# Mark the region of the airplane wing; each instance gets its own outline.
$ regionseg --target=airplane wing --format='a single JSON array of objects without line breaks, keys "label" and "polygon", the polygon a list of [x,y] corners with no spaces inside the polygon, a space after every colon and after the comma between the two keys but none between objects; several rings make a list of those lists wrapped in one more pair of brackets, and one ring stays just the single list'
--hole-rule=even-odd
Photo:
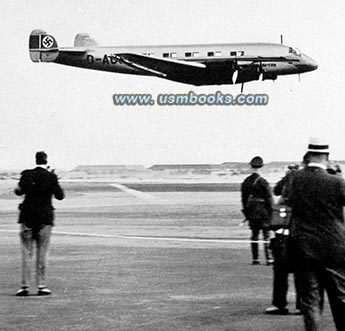
[{"label": "airplane wing", "polygon": [[162,59],[150,56],[136,54],[134,53],[126,53],[122,54],[115,54],[109,55],[121,63],[125,64],[133,68],[141,70],[152,75],[163,77],[163,78],[171,75],[175,75],[180,72],[193,71],[199,71],[205,69],[207,66],[199,62],[190,62],[177,60],[167,59]]},{"label": "airplane wing", "polygon": [[230,82],[236,83],[245,82],[258,79],[260,70],[264,71],[261,67],[261,63],[266,62],[283,62],[300,61],[296,59],[288,57],[277,57],[241,56],[236,58],[222,57],[209,58],[201,57],[197,59],[185,61],[168,58],[159,58],[151,56],[133,53],[119,53],[108,55],[117,61],[139,71],[143,74],[155,76],[184,83],[196,85],[227,84]]},{"label": "airplane wing", "polygon": [[[211,59],[209,58],[198,58],[198,61],[188,61],[158,58],[150,56],[132,53],[125,53],[121,54],[115,54],[109,55],[118,61],[131,67],[148,73],[162,77],[166,77],[170,75],[175,75],[181,72],[186,72],[186,70],[190,72],[197,71],[200,73],[201,69],[206,69],[207,65],[201,62]],[[271,57],[249,56],[246,57],[242,56],[235,58],[216,58],[212,59],[215,63],[220,62],[234,63],[243,66],[265,62],[282,62],[299,61],[298,59],[285,57]]]}]

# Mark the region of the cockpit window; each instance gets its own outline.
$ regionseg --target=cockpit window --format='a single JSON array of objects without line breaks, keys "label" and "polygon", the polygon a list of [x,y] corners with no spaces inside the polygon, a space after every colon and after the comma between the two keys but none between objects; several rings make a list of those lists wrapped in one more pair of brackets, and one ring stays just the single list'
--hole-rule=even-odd
[{"label": "cockpit window", "polygon": [[297,56],[301,56],[301,51],[297,48],[295,48],[289,47],[289,53]]}]

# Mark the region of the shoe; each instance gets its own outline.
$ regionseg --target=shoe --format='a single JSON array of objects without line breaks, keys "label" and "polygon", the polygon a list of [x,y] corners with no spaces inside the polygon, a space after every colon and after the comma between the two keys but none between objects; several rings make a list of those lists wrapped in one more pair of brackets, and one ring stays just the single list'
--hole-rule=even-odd
[{"label": "shoe", "polygon": [[26,288],[22,288],[18,291],[17,291],[15,295],[18,296],[28,296],[29,294],[29,290]]},{"label": "shoe", "polygon": [[269,266],[273,265],[274,264],[274,260],[273,259],[269,259],[268,261],[267,259],[266,265]]},{"label": "shoe", "polygon": [[290,311],[286,308],[279,308],[275,306],[274,306],[267,308],[265,311],[266,314],[277,315],[287,315],[289,312]]},{"label": "shoe", "polygon": [[260,265],[260,261],[256,260],[253,260],[252,263],[252,265]]},{"label": "shoe", "polygon": [[38,294],[39,296],[50,295],[51,293],[51,292],[48,288],[44,287],[43,288],[39,288],[38,290]]}]

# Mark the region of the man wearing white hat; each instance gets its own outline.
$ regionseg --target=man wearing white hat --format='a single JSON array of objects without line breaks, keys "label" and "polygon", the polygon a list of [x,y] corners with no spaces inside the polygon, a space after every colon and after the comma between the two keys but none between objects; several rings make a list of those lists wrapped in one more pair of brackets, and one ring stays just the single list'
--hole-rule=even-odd
[{"label": "man wearing white hat", "polygon": [[298,291],[301,301],[301,309],[304,317],[305,331],[317,331],[321,330],[320,324],[324,300],[324,290],[327,291],[335,325],[338,331],[345,330],[345,231],[343,208],[345,201],[345,181],[338,176],[327,174],[327,169],[329,150],[328,143],[321,139],[311,138],[308,149],[310,163],[302,170],[297,172],[293,180],[288,200],[292,208],[291,239],[291,247],[295,263],[295,275],[297,282]]}]

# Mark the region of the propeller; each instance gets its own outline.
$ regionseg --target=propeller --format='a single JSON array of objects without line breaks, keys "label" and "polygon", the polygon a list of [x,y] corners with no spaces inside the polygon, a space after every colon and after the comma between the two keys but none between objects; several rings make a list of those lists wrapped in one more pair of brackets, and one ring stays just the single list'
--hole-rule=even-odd
[{"label": "propeller", "polygon": [[238,70],[237,69],[233,72],[232,77],[232,84],[235,84],[237,80],[238,76]]},{"label": "propeller", "polygon": [[258,79],[259,81],[263,81],[264,79],[264,71],[262,66],[262,62],[259,63],[259,67],[258,69],[259,75]]}]

